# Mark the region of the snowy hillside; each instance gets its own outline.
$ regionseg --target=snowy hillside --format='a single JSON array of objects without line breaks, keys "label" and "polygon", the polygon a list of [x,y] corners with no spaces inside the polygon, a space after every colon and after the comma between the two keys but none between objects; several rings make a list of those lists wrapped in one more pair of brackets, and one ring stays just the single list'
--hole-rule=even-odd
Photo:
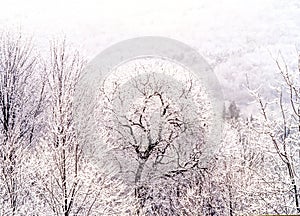
[{"label": "snowy hillside", "polygon": [[43,46],[48,39],[58,35],[66,35],[68,39],[80,48],[91,59],[105,48],[115,43],[126,39],[140,36],[151,35],[165,36],[179,40],[197,49],[213,67],[220,81],[224,88],[225,98],[229,100],[236,100],[240,104],[245,104],[249,99],[248,95],[243,86],[246,80],[245,75],[247,73],[251,84],[256,87],[262,83],[266,85],[273,80],[276,70],[275,64],[270,55],[276,56],[280,50],[289,65],[293,70],[297,65],[297,53],[300,49],[300,1],[269,0],[243,1],[234,0],[226,1],[219,0],[213,1],[177,1],[175,5],[174,1],[119,1],[115,0],[109,1],[98,1],[94,0],[82,1],[51,1],[45,2],[34,0],[24,2],[15,0],[16,1],[3,1],[1,5],[0,22],[4,27],[20,27],[30,34],[34,34],[34,38]]}]

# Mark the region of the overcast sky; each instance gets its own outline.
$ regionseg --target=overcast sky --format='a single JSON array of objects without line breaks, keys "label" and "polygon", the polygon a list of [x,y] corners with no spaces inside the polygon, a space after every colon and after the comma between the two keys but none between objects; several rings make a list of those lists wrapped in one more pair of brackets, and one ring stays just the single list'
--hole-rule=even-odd
[{"label": "overcast sky", "polygon": [[264,79],[271,80],[274,75],[275,66],[270,56],[270,52],[275,55],[281,49],[290,67],[295,70],[297,62],[297,49],[300,50],[300,0],[259,0],[249,1],[229,0],[225,1],[219,0],[214,1],[188,0],[183,1],[167,0],[150,0],[146,1],[140,0],[87,0],[83,1],[69,0],[49,0],[45,1],[37,0],[0,0],[0,25],[5,28],[21,27],[26,33],[33,34],[38,46],[44,46],[47,40],[58,35],[66,35],[68,40],[73,43],[90,59],[107,47],[122,40],[140,36],[151,35],[165,36],[179,40],[197,49],[202,56],[211,64],[225,89],[228,98],[239,99],[236,92],[240,91],[245,78],[245,73],[250,74],[250,79]]}]

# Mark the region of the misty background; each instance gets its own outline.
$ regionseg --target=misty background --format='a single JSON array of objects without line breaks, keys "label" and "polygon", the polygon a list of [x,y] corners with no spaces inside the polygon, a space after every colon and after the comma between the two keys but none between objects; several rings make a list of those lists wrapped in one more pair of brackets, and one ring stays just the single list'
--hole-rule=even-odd
[{"label": "misty background", "polygon": [[115,43],[131,38],[150,35],[169,37],[180,41],[194,48],[204,57],[214,70],[223,88],[225,99],[229,101],[235,101],[247,113],[254,112],[250,97],[245,87],[247,74],[251,88],[257,88],[262,85],[261,92],[268,97],[273,97],[270,89],[278,72],[274,59],[280,51],[291,71],[297,70],[297,59],[300,48],[300,2],[296,0],[286,1],[282,0],[244,1],[233,0],[227,1],[218,0],[214,1],[203,0],[179,1],[139,1],[135,0],[123,1],[112,0],[108,1],[89,0],[85,1],[73,1],[69,0],[63,1],[14,0],[12,1],[0,1],[0,26],[4,29],[18,29],[32,37],[40,50],[48,49],[49,39],[59,36],[64,36],[90,60],[104,49]]}]

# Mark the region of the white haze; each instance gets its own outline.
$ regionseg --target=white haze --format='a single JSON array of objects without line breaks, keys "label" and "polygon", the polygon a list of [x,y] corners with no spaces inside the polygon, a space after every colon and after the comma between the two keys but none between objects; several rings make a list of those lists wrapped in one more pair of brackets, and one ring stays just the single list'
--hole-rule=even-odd
[{"label": "white haze", "polygon": [[[226,100],[235,100],[245,106],[250,99],[244,86],[247,74],[252,87],[256,87],[262,84],[268,88],[274,79],[276,71],[276,66],[270,55],[276,56],[280,50],[291,70],[296,70],[298,50],[300,50],[300,2],[296,0],[285,1],[281,0],[259,0],[249,1],[233,0],[225,1],[219,0],[213,1],[205,0],[201,1],[197,0],[184,1],[154,0],[149,1],[133,0],[122,1],[113,0],[105,1],[93,0],[77,1],[69,0],[63,1],[55,0],[47,1],[31,0],[27,1],[17,0],[8,1],[0,0],[0,24],[2,28],[21,28],[24,32],[34,36],[37,45],[43,50],[48,44],[48,40],[58,36],[66,35],[67,39],[80,49],[84,55],[91,59],[105,48],[117,42],[134,37],[149,35],[165,36],[179,40],[195,48],[209,63],[214,69],[223,87]],[[270,96],[271,92],[264,92]]]}]

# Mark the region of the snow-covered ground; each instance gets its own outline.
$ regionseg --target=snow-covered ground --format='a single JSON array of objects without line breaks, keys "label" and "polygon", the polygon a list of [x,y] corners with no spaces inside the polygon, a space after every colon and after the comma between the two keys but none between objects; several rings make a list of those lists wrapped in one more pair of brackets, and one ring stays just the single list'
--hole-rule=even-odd
[{"label": "snow-covered ground", "polygon": [[214,69],[224,89],[225,99],[234,100],[245,106],[249,99],[244,86],[247,72],[251,86],[256,87],[261,84],[268,87],[268,83],[273,83],[277,68],[271,55],[276,56],[280,50],[288,65],[292,70],[296,70],[298,61],[297,56],[300,51],[300,1],[294,0],[256,0],[252,1],[232,0],[192,0],[186,1],[162,0],[153,0],[149,1],[133,0],[120,1],[114,0],[90,0],[80,1],[68,0],[64,1],[56,0],[47,1],[31,0],[27,1],[17,0],[0,0],[0,27],[9,28],[21,27],[26,33],[33,34],[36,42],[43,50],[48,40],[59,35],[66,35],[68,40],[75,44],[90,59],[107,47],[122,40],[140,36],[151,35],[165,36],[179,40],[197,49],[202,56],[207,60]]}]

